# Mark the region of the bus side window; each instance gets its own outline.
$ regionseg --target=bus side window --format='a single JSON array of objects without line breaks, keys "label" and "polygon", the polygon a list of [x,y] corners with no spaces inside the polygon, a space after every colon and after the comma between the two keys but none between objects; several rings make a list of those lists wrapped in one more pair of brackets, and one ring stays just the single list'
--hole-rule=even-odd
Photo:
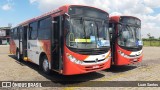
[{"label": "bus side window", "polygon": [[34,22],[30,24],[29,27],[29,40],[33,40],[37,39],[37,29],[38,23],[36,22]]},{"label": "bus side window", "polygon": [[52,22],[52,18],[50,17],[48,17],[39,21],[39,26],[38,30],[39,28],[38,33],[38,39],[41,40],[49,40],[51,38],[51,34]]}]

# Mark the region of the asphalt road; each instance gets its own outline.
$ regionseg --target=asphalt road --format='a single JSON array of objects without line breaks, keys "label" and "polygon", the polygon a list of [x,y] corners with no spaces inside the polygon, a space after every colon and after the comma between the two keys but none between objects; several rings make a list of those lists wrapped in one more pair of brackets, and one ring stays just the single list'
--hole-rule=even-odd
[{"label": "asphalt road", "polygon": [[[95,90],[104,89],[104,90],[108,89],[112,90],[119,90],[130,89],[135,90],[140,89],[144,89],[144,88],[148,90],[151,89],[156,89],[154,90],[160,89],[160,88],[156,87],[107,87],[104,82],[109,81],[160,81],[160,47],[144,47],[143,49],[144,57],[142,62],[137,64],[125,66],[117,67],[113,66],[112,68],[105,70],[86,74],[70,76],[66,76],[60,75],[56,72],[52,72],[51,75],[46,75],[42,73],[39,69],[38,65],[28,62],[19,62],[16,60],[14,55],[9,54],[9,46],[0,46],[0,81],[50,81],[45,83],[47,85],[51,84],[53,87],[33,88],[9,88],[14,90],[25,89],[44,90],[52,90],[50,89],[59,90],[89,90]],[[81,81],[79,82],[67,82],[69,81]],[[104,86],[102,87],[92,87],[93,86]],[[5,88],[0,88],[0,89],[4,89]],[[90,86],[92,86],[91,87],[87,87]],[[61,82],[64,81],[66,82]],[[67,87],[70,86],[72,87]]]}]

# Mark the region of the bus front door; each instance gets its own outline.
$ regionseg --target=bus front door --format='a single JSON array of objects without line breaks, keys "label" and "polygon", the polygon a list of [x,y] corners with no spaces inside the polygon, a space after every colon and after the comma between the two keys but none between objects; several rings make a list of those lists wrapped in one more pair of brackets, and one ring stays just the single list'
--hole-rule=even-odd
[{"label": "bus front door", "polygon": [[23,40],[22,45],[23,57],[23,58],[26,62],[27,58],[27,32],[28,26],[23,26],[23,31],[22,38],[22,42]]},{"label": "bus front door", "polygon": [[63,45],[62,30],[62,16],[57,16],[59,17],[53,17],[52,23],[53,23],[52,33],[51,37],[52,35],[51,43],[52,41],[51,49],[51,53],[52,53],[51,57],[52,61],[51,60],[52,65],[52,69],[58,71],[62,70],[62,55]]}]

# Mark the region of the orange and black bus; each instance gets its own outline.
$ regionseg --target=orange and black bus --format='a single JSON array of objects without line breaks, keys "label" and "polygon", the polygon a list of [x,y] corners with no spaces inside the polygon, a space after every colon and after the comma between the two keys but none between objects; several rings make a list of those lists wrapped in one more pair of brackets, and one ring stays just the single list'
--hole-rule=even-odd
[{"label": "orange and black bus", "polygon": [[111,40],[110,38],[111,43],[112,59],[112,64],[115,65],[127,65],[137,63],[142,61],[142,55],[143,57],[142,51],[142,47],[143,45],[141,37],[141,20],[135,17],[131,16],[113,16],[111,17],[110,18],[109,25],[109,29],[111,36]]},{"label": "orange and black bus", "polygon": [[88,6],[74,5],[65,5],[55,10],[40,16],[34,18],[20,24],[16,27],[11,30],[10,51],[11,53],[15,54],[18,60],[30,61],[40,66],[40,67],[47,75],[52,70],[64,75],[70,75],[87,73],[105,69],[109,68],[111,59],[110,54],[111,54],[110,47],[109,30],[108,32],[109,24],[109,14],[106,12],[97,8],[92,7]]}]

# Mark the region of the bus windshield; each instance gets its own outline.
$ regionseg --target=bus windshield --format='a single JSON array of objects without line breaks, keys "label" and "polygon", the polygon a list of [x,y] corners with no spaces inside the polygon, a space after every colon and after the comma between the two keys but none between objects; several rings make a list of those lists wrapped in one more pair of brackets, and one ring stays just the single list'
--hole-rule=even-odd
[{"label": "bus windshield", "polygon": [[89,19],[77,18],[72,18],[67,20],[71,21],[70,22],[70,25],[69,32],[67,36],[67,41],[66,39],[67,46],[74,48],[83,49],[89,49],[102,48],[110,46],[109,40],[109,36],[108,27],[104,20],[98,20],[100,21],[96,20]]},{"label": "bus windshield", "polygon": [[140,27],[136,26],[124,25],[119,25],[119,34],[118,43],[120,46],[129,47],[135,47],[142,46],[141,34],[141,30]]}]

